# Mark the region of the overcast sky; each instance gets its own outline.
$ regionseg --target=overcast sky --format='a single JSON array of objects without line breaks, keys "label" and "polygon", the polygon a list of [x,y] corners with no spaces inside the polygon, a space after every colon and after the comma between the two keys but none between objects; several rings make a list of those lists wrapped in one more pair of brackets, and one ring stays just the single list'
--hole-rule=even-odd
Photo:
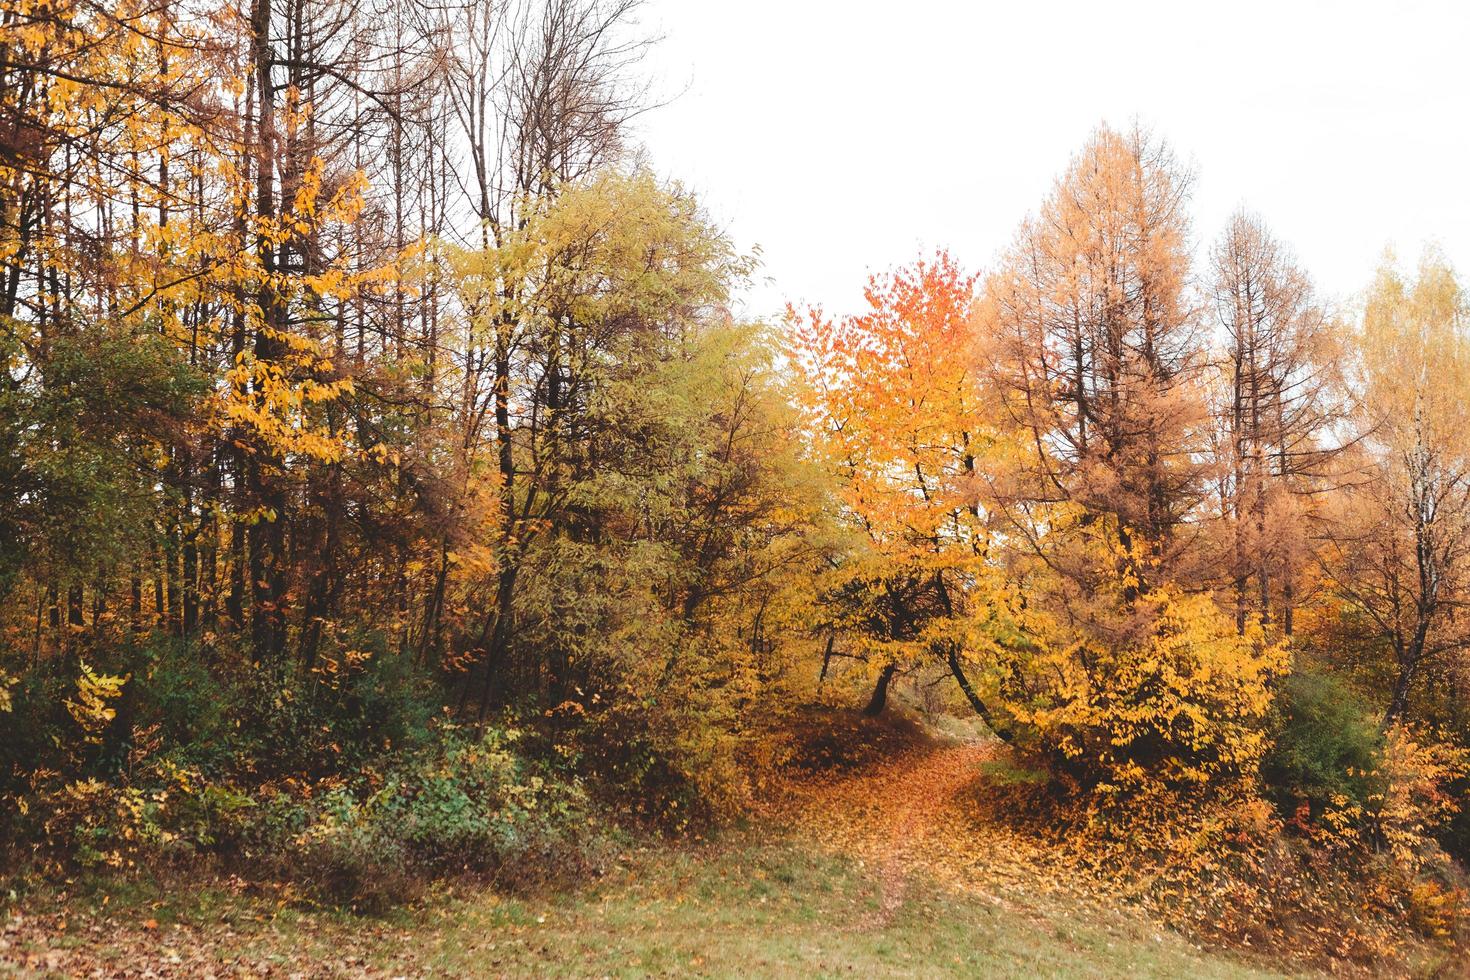
[{"label": "overcast sky", "polygon": [[1464,272],[1470,263],[1470,2],[1394,2],[1043,0],[969,4],[936,0],[821,2],[814,0],[650,0],[641,22],[665,37],[647,66],[662,91],[683,93],[642,120],[639,133],[657,170],[691,186],[742,248],[762,247],[765,278],[745,298],[749,314],[769,314],[789,300],[819,302],[837,311],[856,307],[866,275],[945,246],[970,268],[986,269],[1098,122],[1124,127],[1136,118],[1166,138],[1195,170],[1195,238],[1208,243],[1237,206],[1253,208],[1293,248],[1324,294],[1346,300],[1365,286],[1386,245],[1412,260],[1426,241],[1437,241]]}]

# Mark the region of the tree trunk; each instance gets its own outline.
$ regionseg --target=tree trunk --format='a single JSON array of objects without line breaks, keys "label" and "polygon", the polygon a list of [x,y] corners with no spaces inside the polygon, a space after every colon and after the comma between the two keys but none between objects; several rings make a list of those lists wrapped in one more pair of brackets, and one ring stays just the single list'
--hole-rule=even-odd
[{"label": "tree trunk", "polygon": [[868,703],[862,711],[863,716],[874,717],[882,713],[886,706],[890,684],[897,671],[897,664],[890,663],[881,670],[874,690]]},{"label": "tree trunk", "polygon": [[1401,718],[1407,709],[1409,691],[1413,680],[1414,668],[1412,664],[1402,666],[1395,681],[1388,706],[1380,726],[1380,732],[1386,732]]},{"label": "tree trunk", "polygon": [[835,631],[830,633],[826,642],[823,659],[818,681],[819,686],[824,682],[829,670],[830,664],[833,657],[833,651],[835,639]]},{"label": "tree trunk", "polygon": [[1014,739],[1014,732],[996,724],[988,708],[973,688],[964,672],[960,661],[958,648],[951,644],[947,659],[951,672],[960,688],[975,711],[985,723],[992,733],[1005,742],[1012,743]]},{"label": "tree trunk", "polygon": [[496,609],[494,614],[489,647],[486,657],[486,670],[478,714],[479,721],[483,721],[490,705],[504,695],[504,690],[496,692],[496,683],[505,669],[512,625],[512,602],[517,574],[516,566],[512,565],[501,570],[497,587]]},{"label": "tree trunk", "polygon": [[129,609],[131,626],[134,632],[141,632],[143,628],[142,616],[143,596],[143,581],[138,573],[136,564],[130,582],[130,600]]}]

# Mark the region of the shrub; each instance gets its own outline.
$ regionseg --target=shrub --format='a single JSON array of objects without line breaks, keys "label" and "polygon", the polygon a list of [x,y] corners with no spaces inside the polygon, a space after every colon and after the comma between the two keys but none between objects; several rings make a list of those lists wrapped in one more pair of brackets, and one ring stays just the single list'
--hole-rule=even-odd
[{"label": "shrub", "polygon": [[56,778],[38,784],[23,805],[32,822],[32,838],[44,842],[53,854],[79,867],[133,867],[156,859],[215,851],[240,839],[254,803],[248,795],[231,785],[209,781],[196,770],[183,768],[166,760],[151,760],[127,782],[107,782],[94,778],[67,780]]},{"label": "shrub", "polygon": [[508,886],[540,881],[587,869],[594,838],[587,799],[579,783],[567,775],[544,769],[516,751],[519,732],[494,728],[477,738],[445,725],[436,742],[421,752],[400,756],[386,772],[370,772],[350,786],[339,784],[311,801],[275,806],[269,819],[276,831],[289,830],[292,836],[276,842],[268,832],[260,843],[274,848],[292,872],[326,897],[367,908],[412,897],[421,881],[428,876],[461,873],[484,874]]},{"label": "shrub", "polygon": [[126,654],[131,683],[124,691],[130,700],[132,732],[127,733],[135,751],[146,753],[155,748],[164,749],[175,763],[216,774],[232,770],[249,749],[249,740],[243,741],[236,725],[247,690],[230,669],[229,651],[202,651],[199,644],[157,635]]},{"label": "shrub", "polygon": [[1286,667],[1284,648],[1267,640],[1257,625],[1239,636],[1232,618],[1222,613],[1211,597],[1159,589],[1140,613],[1141,623],[1109,640],[1101,635],[1080,638],[1064,629],[1019,653],[1003,667],[1000,687],[1022,743],[1083,796],[1094,797],[1125,820],[1140,800],[1247,797],[1255,793],[1261,757],[1267,745],[1266,719],[1272,703],[1272,681]]},{"label": "shrub", "polygon": [[557,873],[559,864],[578,860],[588,818],[583,790],[572,776],[539,763],[514,731],[496,729],[476,738],[435,716],[443,697],[428,673],[372,636],[332,641],[311,674],[271,680],[224,647],[202,654],[199,645],[157,635],[96,652],[53,673],[33,670],[13,689],[13,710],[0,713],[0,841],[33,843],[33,856],[50,866],[127,868],[190,853],[265,862],[287,875],[303,877],[323,894],[365,906],[412,893],[417,879],[441,873],[488,873],[511,881]]},{"label": "shrub", "polygon": [[242,692],[241,723],[231,743],[262,773],[320,778],[361,769],[383,755],[422,747],[443,697],[427,672],[416,665],[411,656],[389,648],[383,636],[355,637],[355,644],[323,653],[317,668],[307,676],[289,676],[284,682],[256,673]]},{"label": "shrub", "polygon": [[1280,813],[1317,842],[1337,851],[1362,849],[1385,851],[1401,866],[1417,869],[1435,848],[1436,838],[1449,830],[1461,809],[1457,787],[1470,770],[1465,751],[1435,738],[1399,726],[1381,734],[1366,703],[1348,687],[1330,676],[1308,669],[1288,678],[1278,699],[1276,737],[1262,764],[1263,783]]},{"label": "shrub", "polygon": [[1401,726],[1389,730],[1380,769],[1384,786],[1382,793],[1370,799],[1369,824],[1374,840],[1402,866],[1418,868],[1437,848],[1434,838],[1462,808],[1460,799],[1452,787],[1467,774],[1467,754],[1464,750]]},{"label": "shrub", "polygon": [[1321,817],[1326,808],[1343,799],[1365,807],[1375,790],[1375,776],[1384,743],[1366,705],[1350,688],[1322,672],[1305,668],[1283,680],[1275,710],[1275,738],[1262,763],[1262,778],[1268,794],[1284,817]]}]

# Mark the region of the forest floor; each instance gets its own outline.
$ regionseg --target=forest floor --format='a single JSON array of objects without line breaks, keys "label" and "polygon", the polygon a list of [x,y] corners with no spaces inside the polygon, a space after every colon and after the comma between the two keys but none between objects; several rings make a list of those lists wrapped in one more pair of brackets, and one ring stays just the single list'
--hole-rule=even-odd
[{"label": "forest floor", "polygon": [[516,898],[466,886],[446,888],[415,906],[372,918],[307,907],[232,879],[171,885],[133,881],[74,893],[64,902],[27,901],[22,909],[0,907],[0,971],[27,976],[223,977],[614,976],[726,976],[1247,977],[1275,975],[1269,963],[1206,950],[1059,871],[1044,851],[992,820],[976,819],[971,793],[992,749],[976,741],[924,742],[855,766],[826,768],[777,787],[747,827],[707,840],[632,846],[600,879],[572,890]]}]

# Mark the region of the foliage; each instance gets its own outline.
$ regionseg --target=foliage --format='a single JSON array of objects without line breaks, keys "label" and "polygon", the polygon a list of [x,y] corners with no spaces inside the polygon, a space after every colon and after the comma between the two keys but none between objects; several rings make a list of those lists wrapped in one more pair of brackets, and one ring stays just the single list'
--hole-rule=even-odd
[{"label": "foliage", "polygon": [[1259,764],[1269,742],[1265,723],[1276,680],[1286,667],[1285,651],[1256,628],[1241,635],[1210,597],[1160,593],[1150,599],[1156,606],[1143,637],[1108,648],[1055,645],[1026,662],[1001,685],[1008,692],[1016,719],[1034,729],[1038,747],[1053,758],[1057,768],[1089,790],[1118,798],[1117,805],[1131,810],[1141,805],[1137,797],[1168,789],[1188,796],[1203,791],[1229,796],[1253,794]]},{"label": "foliage", "polygon": [[1272,743],[1262,764],[1262,779],[1283,818],[1317,819],[1336,801],[1349,801],[1362,807],[1376,789],[1370,775],[1378,769],[1384,742],[1372,720],[1370,707],[1345,684],[1319,669],[1298,669],[1284,680],[1275,705]]},{"label": "foliage", "polygon": [[[755,267],[687,189],[625,150],[631,4],[583,0],[372,10],[350,4],[141,5],[129,0],[0,0],[0,830],[9,852],[54,872],[201,859],[268,865],[346,903],[383,905],[432,875],[474,873],[518,882],[542,867],[585,872],[589,829],[610,813],[680,831],[747,813],[787,761],[819,772],[905,742],[873,727],[893,695],[941,712],[965,705],[1014,752],[997,775],[1039,825],[1064,830],[1117,874],[1141,854],[1163,867],[1164,889],[1193,892],[1235,926],[1282,895],[1301,900],[1319,861],[1358,873],[1429,933],[1452,932],[1458,892],[1436,849],[1467,782],[1470,567],[1470,304],[1450,263],[1432,251],[1410,277],[1386,261],[1350,329],[1316,299],[1309,279],[1259,219],[1239,214],[1196,269],[1186,166],[1150,132],[1098,127],[983,278],[944,252],[870,278],[857,313],[789,310],[783,331],[735,315]],[[838,715],[863,696],[867,728]]]},{"label": "foliage", "polygon": [[1396,861],[1407,867],[1418,867],[1425,859],[1425,851],[1433,845],[1435,832],[1461,809],[1460,797],[1453,790],[1456,781],[1464,778],[1470,758],[1465,751],[1399,726],[1389,730],[1380,771],[1385,786],[1380,797],[1371,799],[1368,811],[1369,831]]},{"label": "foliage", "polygon": [[109,704],[119,697],[128,678],[111,675],[98,675],[86,663],[82,661],[77,682],[77,693],[75,701],[66,701],[67,710],[88,739],[93,739],[116,718],[116,710]]},{"label": "foliage", "polygon": [[593,833],[586,798],[577,782],[533,766],[516,751],[517,730],[490,730],[477,739],[447,727],[427,750],[402,756],[383,771],[370,771],[364,778],[307,799],[266,800],[266,830],[289,833],[286,839],[267,838],[252,845],[274,852],[269,858],[329,898],[361,907],[379,907],[411,896],[428,874],[475,873],[495,876],[503,885],[525,884],[583,871]]},{"label": "foliage", "polygon": [[1361,387],[1366,479],[1341,496],[1324,556],[1333,587],[1343,602],[1366,618],[1396,672],[1387,699],[1385,725],[1403,720],[1414,685],[1442,658],[1462,652],[1468,639],[1455,612],[1470,588],[1470,459],[1463,436],[1470,412],[1465,392],[1470,370],[1470,335],[1466,335],[1467,300],[1452,268],[1439,255],[1428,254],[1413,281],[1406,280],[1388,260],[1367,295],[1362,327],[1356,338],[1362,350],[1358,381]]},{"label": "foliage", "polygon": [[[413,679],[398,673],[381,689],[382,675],[364,674],[348,702],[278,703],[276,727],[262,723],[250,687],[232,691],[230,679],[201,674],[181,685],[174,645],[139,652],[134,661],[142,671],[130,708],[134,728],[117,771],[103,754],[56,758],[59,769],[34,768],[10,795],[10,827],[20,836],[43,844],[42,861],[83,868],[141,869],[156,863],[214,856],[228,863],[271,867],[337,901],[365,906],[411,896],[432,874],[469,873],[494,876],[511,885],[579,869],[595,839],[594,810],[576,777],[555,752],[550,765],[523,745],[520,731],[495,728],[479,734],[425,718],[401,692]],[[81,667],[67,722],[90,744],[111,739],[124,680]],[[395,694],[389,708],[371,709],[374,692]],[[382,736],[401,727],[415,737],[393,745]],[[310,768],[285,760],[305,750],[316,756]],[[201,705],[214,704],[214,718],[194,714]],[[239,737],[241,723],[250,724],[250,738]],[[35,707],[22,699],[21,712]]]},{"label": "foliage", "polygon": [[56,337],[39,357],[24,347],[18,324],[0,318],[0,359],[10,372],[23,363],[31,367],[21,382],[0,383],[0,446],[5,450],[0,469],[0,598],[8,594],[29,562],[78,572],[120,560],[147,542],[146,528],[160,499],[149,477],[162,437],[185,421],[198,405],[204,381],[157,335],[104,322],[84,332]]},{"label": "foliage", "polygon": [[206,853],[237,838],[243,831],[246,811],[255,804],[251,797],[232,785],[210,781],[199,772],[159,760],[137,770],[126,784],[107,783],[95,777],[41,786],[26,806],[34,809],[41,838],[65,855],[68,862],[83,868],[107,867],[137,869],[157,860]]}]

